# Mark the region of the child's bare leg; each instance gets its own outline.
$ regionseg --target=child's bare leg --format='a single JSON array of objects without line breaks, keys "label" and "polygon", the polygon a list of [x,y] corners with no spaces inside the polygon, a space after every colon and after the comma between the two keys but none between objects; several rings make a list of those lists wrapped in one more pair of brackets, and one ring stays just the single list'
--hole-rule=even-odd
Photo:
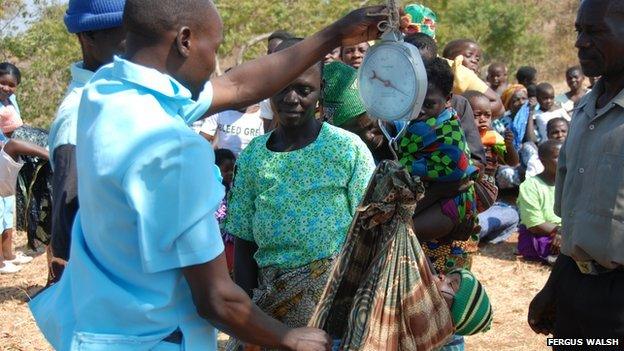
[{"label": "child's bare leg", "polygon": [[442,212],[441,204],[435,204],[417,214],[414,218],[414,229],[417,236],[420,240],[433,240],[442,238],[448,236],[452,231],[455,225],[451,219]]},{"label": "child's bare leg", "polygon": [[11,260],[15,259],[15,256],[13,252],[13,244],[12,240],[13,234],[13,230],[12,228],[10,229],[6,229],[2,234],[2,253],[5,260]]}]

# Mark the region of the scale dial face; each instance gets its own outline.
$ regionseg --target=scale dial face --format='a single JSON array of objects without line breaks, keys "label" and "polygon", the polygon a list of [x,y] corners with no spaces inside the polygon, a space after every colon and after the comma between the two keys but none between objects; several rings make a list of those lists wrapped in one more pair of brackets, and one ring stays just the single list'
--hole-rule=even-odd
[{"label": "scale dial face", "polygon": [[358,77],[360,94],[369,115],[374,118],[387,121],[410,120],[418,115],[425,97],[427,86],[426,72],[417,49],[403,42],[382,42],[372,47],[368,52],[360,69]]}]

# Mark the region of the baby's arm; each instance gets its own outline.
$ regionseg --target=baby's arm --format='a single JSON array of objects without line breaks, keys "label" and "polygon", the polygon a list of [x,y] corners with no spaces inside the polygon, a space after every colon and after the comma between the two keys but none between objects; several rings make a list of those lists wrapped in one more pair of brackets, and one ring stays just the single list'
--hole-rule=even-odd
[{"label": "baby's arm", "polygon": [[505,133],[505,151],[504,163],[509,166],[514,167],[520,164],[519,154],[518,153],[514,146],[514,135],[512,131],[508,129]]},{"label": "baby's arm", "polygon": [[418,238],[421,240],[429,241],[439,239],[448,236],[454,228],[454,224],[452,220],[442,212],[440,202],[438,202],[418,213],[413,216],[414,230]]}]

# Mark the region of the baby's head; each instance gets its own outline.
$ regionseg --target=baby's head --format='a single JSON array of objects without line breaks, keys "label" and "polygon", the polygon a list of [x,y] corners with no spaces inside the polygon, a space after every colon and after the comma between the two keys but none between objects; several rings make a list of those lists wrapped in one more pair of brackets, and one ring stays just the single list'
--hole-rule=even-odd
[{"label": "baby's head", "polygon": [[548,175],[555,176],[557,172],[558,159],[563,142],[559,140],[550,139],[540,144],[538,150],[538,154],[540,161],[544,167],[544,173]]},{"label": "baby's head", "polygon": [[469,101],[469,102],[474,114],[475,121],[480,132],[484,132],[491,129],[492,118],[492,114],[490,100],[483,93],[476,91],[468,91],[462,95]]},{"label": "baby's head", "polygon": [[540,105],[540,109],[545,112],[551,111],[555,106],[555,92],[553,86],[549,83],[540,83],[537,87],[537,100]]},{"label": "baby's head", "polygon": [[428,87],[424,102],[418,120],[424,120],[438,116],[449,106],[449,102],[452,96],[452,92],[454,80],[454,76],[448,63],[444,59],[436,58],[425,65],[428,81]]},{"label": "baby's head", "polygon": [[474,40],[468,39],[458,39],[452,41],[447,44],[443,51],[443,57],[444,57],[452,61],[460,55],[463,56],[462,64],[473,71],[478,74],[480,67],[480,63],[482,55],[482,51],[478,44]]},{"label": "baby's head", "polygon": [[492,63],[488,68],[488,72],[486,80],[488,81],[493,89],[497,89],[503,84],[507,83],[508,75],[508,70],[505,64],[501,63]]},{"label": "baby's head", "polygon": [[471,272],[465,269],[456,269],[445,275],[438,275],[437,282],[437,287],[450,309],[455,330],[455,334],[460,335],[473,335],[480,332],[484,332],[490,329],[493,314],[491,305],[489,299],[485,290],[481,284]]},{"label": "baby's head", "polygon": [[529,86],[537,84],[537,71],[534,67],[528,66],[524,66],[519,68],[516,74],[516,78],[519,84],[523,84],[527,89]]},{"label": "baby's head", "polygon": [[215,152],[215,163],[219,169],[221,173],[223,179],[223,183],[227,188],[233,183],[234,168],[236,161],[236,156],[231,150],[227,149],[216,149]]}]

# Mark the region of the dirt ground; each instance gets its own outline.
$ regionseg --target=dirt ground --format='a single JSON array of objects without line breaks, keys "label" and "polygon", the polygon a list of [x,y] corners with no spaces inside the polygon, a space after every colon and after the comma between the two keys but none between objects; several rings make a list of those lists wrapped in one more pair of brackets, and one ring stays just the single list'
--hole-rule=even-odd
[{"label": "dirt ground", "polygon": [[[513,255],[517,239],[513,238],[505,243],[483,247],[479,255],[475,257],[473,270],[485,286],[494,307],[494,321],[492,329],[487,333],[467,338],[467,350],[531,350],[546,350],[545,337],[533,334],[526,322],[527,307],[532,297],[544,285],[550,268],[539,264],[526,262]],[[45,255],[38,252],[36,259],[15,275],[0,275],[0,351],[13,351],[52,350],[38,330],[28,309],[27,302],[32,294],[42,287],[45,283],[47,272]],[[18,235],[18,248],[23,251],[25,239],[23,235]],[[220,337],[222,343],[227,336]]]}]

